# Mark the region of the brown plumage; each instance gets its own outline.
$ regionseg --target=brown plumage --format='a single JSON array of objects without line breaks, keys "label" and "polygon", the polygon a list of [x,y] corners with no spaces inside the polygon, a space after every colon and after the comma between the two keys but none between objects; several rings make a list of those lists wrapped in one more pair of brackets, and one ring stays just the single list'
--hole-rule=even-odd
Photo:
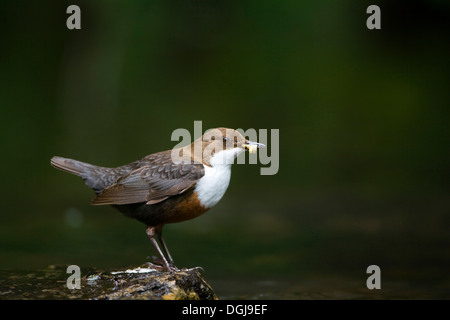
[{"label": "brown plumage", "polygon": [[[232,129],[219,128],[209,131],[191,144],[182,148],[164,151],[152,154],[126,165],[114,168],[101,167],[75,160],[55,156],[51,160],[51,165],[58,169],[80,176],[85,181],[86,185],[95,191],[96,197],[92,200],[91,205],[112,205],[127,216],[147,224],[147,234],[161,257],[165,268],[169,270],[176,269],[162,237],[162,226],[167,223],[179,222],[194,218],[204,213],[223,195],[228,185],[229,176],[225,186],[221,186],[218,179],[218,195],[208,190],[210,183],[214,187],[214,176],[208,176],[207,180],[208,186],[197,190],[196,186],[205,175],[206,168],[211,168],[209,175],[214,174],[214,165],[218,160],[211,161],[216,153],[226,150],[230,150],[231,157],[235,157],[240,152],[252,146],[263,146],[245,139],[240,133]],[[161,242],[163,251],[159,247],[154,238],[155,234]],[[203,192],[208,198],[199,196],[199,192]]]}]

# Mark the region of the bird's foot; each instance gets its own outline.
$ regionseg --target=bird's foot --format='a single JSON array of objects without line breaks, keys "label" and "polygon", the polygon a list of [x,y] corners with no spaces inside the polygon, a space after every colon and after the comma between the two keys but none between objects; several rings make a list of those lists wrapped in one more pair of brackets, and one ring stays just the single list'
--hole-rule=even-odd
[{"label": "bird's foot", "polygon": [[171,273],[181,271],[181,270],[172,263],[169,263],[167,266],[162,259],[158,257],[153,256],[150,258],[152,258],[154,263],[151,262],[147,262],[148,265],[151,265],[149,266],[156,269],[159,271],[167,271]]},{"label": "bird's foot", "polygon": [[166,271],[166,267],[160,264],[156,264],[151,262],[147,262],[144,264],[148,266],[148,268],[154,269],[161,272],[164,271]]},{"label": "bird's foot", "polygon": [[203,268],[199,266],[191,268],[182,268],[181,271],[201,271],[203,273],[205,272]]},{"label": "bird's foot", "polygon": [[146,257],[152,259],[154,263],[151,262],[147,262],[147,263],[151,269],[152,268],[159,270],[157,271],[167,271],[171,273],[176,272],[182,271],[184,272],[195,271],[199,271],[203,273],[205,272],[203,268],[199,266],[191,268],[182,268],[180,269],[177,267],[172,263],[168,263],[166,266],[164,262],[161,258],[154,256],[151,257]]}]

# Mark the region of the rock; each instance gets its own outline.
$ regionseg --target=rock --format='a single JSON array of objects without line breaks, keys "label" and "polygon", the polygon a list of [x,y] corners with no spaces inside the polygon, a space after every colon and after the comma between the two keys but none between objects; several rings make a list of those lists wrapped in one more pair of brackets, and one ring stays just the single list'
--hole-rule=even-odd
[{"label": "rock", "polygon": [[94,285],[100,288],[111,288],[108,291],[97,295],[93,295],[92,299],[122,300],[126,299],[141,300],[208,300],[216,300],[218,299],[210,285],[202,278],[198,268],[181,270],[174,272],[159,271],[146,265],[137,268],[114,271],[95,273],[81,278],[89,285]]},{"label": "rock", "polygon": [[163,271],[151,264],[145,264],[141,266],[112,270],[102,270],[81,268],[81,278],[80,289],[68,289],[67,282],[70,273],[66,272],[67,267],[59,266],[50,266],[44,269],[29,271],[16,271],[0,270],[0,299],[4,300],[11,299],[85,299],[102,300],[143,299],[172,300],[195,299],[218,299],[210,285],[203,279],[198,268],[180,270],[172,273]]}]

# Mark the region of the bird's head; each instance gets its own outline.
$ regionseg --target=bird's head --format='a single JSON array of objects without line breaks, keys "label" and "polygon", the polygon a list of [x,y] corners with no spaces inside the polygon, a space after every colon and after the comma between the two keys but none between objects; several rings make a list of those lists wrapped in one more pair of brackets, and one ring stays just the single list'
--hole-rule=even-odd
[{"label": "bird's head", "polygon": [[201,146],[201,155],[203,163],[210,166],[221,165],[231,165],[236,157],[243,151],[247,150],[251,153],[255,153],[258,148],[265,147],[265,145],[260,143],[249,141],[239,132],[233,129],[227,128],[217,128],[209,130],[201,137],[193,142],[191,145],[194,150],[200,150],[199,146]]}]

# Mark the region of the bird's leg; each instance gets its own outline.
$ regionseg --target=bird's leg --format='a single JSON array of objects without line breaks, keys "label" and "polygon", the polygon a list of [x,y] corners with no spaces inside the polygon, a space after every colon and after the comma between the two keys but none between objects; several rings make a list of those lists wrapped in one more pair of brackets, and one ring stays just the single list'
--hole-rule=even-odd
[{"label": "bird's leg", "polygon": [[168,250],[167,246],[162,236],[162,229],[163,225],[158,225],[160,226],[155,227],[155,231],[157,235],[159,241],[162,246],[162,249],[165,255],[166,256],[171,267],[173,267],[176,269],[173,259],[170,254]]},{"label": "bird's leg", "polygon": [[168,271],[172,272],[173,270],[170,266],[168,262],[160,248],[154,236],[155,236],[156,231],[156,227],[148,226],[146,230],[146,233],[148,237],[157,251],[163,262],[164,266]]}]

